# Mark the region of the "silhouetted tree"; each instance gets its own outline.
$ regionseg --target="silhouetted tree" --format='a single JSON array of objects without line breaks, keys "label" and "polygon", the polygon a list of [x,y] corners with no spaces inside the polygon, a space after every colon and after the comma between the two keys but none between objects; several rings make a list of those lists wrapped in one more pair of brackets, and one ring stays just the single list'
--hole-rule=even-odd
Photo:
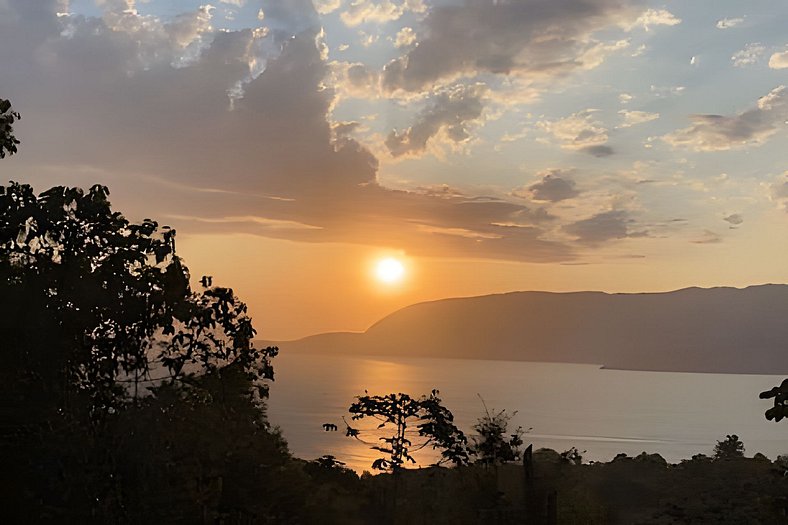
[{"label": "silhouetted tree", "polygon": [[582,454],[586,451],[580,451],[575,447],[571,447],[571,448],[559,454],[562,461],[571,465],[581,465],[583,460]]},{"label": "silhouetted tree", "polygon": [[[349,409],[353,420],[361,420],[369,417],[379,422],[375,431],[386,435],[378,438],[382,445],[371,445],[371,448],[387,455],[375,460],[372,465],[373,469],[398,471],[407,462],[416,463],[411,454],[428,446],[441,450],[441,458],[437,464],[450,462],[456,465],[467,464],[469,460],[466,437],[460,429],[454,425],[452,413],[442,405],[438,390],[433,390],[430,395],[417,398],[401,393],[382,396],[359,395]],[[348,425],[346,435],[360,439],[362,431]]]},{"label": "silhouetted tree", "polygon": [[776,386],[769,390],[760,393],[759,397],[762,399],[774,398],[774,406],[766,411],[765,416],[768,420],[778,422],[788,416],[788,379],[786,379],[778,386]]},{"label": "silhouetted tree", "polygon": [[[5,371],[32,387],[43,391],[49,403],[59,406],[82,399],[94,420],[119,409],[138,393],[139,385],[147,386],[160,381],[173,381],[235,363],[253,379],[272,379],[270,360],[277,352],[276,348],[256,349],[251,342],[255,332],[245,306],[228,288],[212,287],[196,292],[190,288],[188,270],[175,253],[175,231],[148,219],[135,225],[111,209],[106,186],[94,185],[87,193],[78,188],[55,187],[36,196],[30,186],[14,183],[0,189],[0,329],[5,341]],[[260,393],[265,396],[265,386],[260,384]]]},{"label": "silhouetted tree", "polygon": [[745,448],[743,444],[739,439],[737,435],[733,434],[734,435],[726,435],[726,440],[717,441],[714,450],[714,459],[728,459],[738,457],[743,457]]},{"label": "silhouetted tree", "polygon": [[20,114],[12,109],[10,101],[0,98],[0,159],[5,158],[6,154],[11,155],[17,153],[17,146],[19,143],[14,134],[13,125],[15,121],[21,118]]},{"label": "silhouetted tree", "polygon": [[509,421],[517,412],[510,414],[503,410],[491,413],[484,404],[485,415],[478,419],[472,428],[477,434],[471,438],[470,452],[477,457],[478,462],[488,465],[493,465],[511,461],[518,461],[521,456],[520,448],[523,444],[522,436],[526,433],[520,425],[511,434],[507,434]]},{"label": "silhouetted tree", "polygon": [[[270,361],[277,348],[256,349],[251,341],[255,333],[245,305],[227,288],[205,286],[199,292],[191,289],[188,270],[175,253],[175,231],[147,219],[136,225],[111,209],[106,186],[95,185],[86,192],[78,188],[55,187],[36,196],[31,186],[12,183],[0,187],[0,356],[0,395],[4,409],[0,429],[0,457],[5,458],[3,474],[14,480],[14,491],[3,491],[2,497],[33,499],[38,513],[69,522],[88,515],[94,521],[116,522],[128,509],[128,480],[142,463],[128,462],[136,445],[151,462],[161,455],[160,467],[196,463],[200,470],[197,478],[182,476],[183,487],[204,476],[205,468],[223,478],[226,489],[231,470],[228,463],[205,463],[212,457],[244,456],[237,448],[220,448],[227,443],[215,438],[205,449],[196,446],[193,429],[205,424],[222,433],[237,428],[233,440],[260,442],[270,433],[258,406],[268,393],[264,380],[274,378]],[[241,385],[245,395],[231,407],[217,400],[233,386]],[[238,413],[259,413],[259,417],[236,424]],[[270,450],[284,450],[272,437]],[[151,424],[140,424],[148,416]]]}]

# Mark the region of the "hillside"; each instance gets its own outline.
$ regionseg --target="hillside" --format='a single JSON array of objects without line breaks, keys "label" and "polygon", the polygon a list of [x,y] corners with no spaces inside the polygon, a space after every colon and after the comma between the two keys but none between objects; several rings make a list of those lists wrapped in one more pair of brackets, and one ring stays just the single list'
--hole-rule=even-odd
[{"label": "hillside", "polygon": [[296,341],[275,343],[288,352],[332,352],[358,354],[564,362],[600,364],[610,368],[669,371],[788,374],[788,285],[763,285],[744,288],[690,288],[663,293],[615,294],[596,292],[554,293],[546,292],[520,292],[419,303],[402,309],[382,319],[363,333],[333,333],[316,335]]}]

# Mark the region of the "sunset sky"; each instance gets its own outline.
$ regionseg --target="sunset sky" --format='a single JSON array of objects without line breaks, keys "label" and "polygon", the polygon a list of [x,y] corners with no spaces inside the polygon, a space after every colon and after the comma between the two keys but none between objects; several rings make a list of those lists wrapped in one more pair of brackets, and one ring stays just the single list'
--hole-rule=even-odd
[{"label": "sunset sky", "polygon": [[[743,285],[788,281],[788,6],[785,0],[726,1],[503,0],[215,0],[211,6],[188,0],[0,0],[0,93],[23,115],[15,130],[22,142],[19,154],[0,162],[1,179],[32,183],[39,192],[53,185],[109,185],[114,206],[131,219],[153,218],[178,230],[178,249],[195,275],[210,274],[218,284],[230,286],[249,304],[262,338],[289,339],[324,331],[361,330],[397,308],[423,300],[517,290],[661,291],[690,286]],[[375,262],[388,257],[401,262],[405,275],[388,283],[375,278]]]}]

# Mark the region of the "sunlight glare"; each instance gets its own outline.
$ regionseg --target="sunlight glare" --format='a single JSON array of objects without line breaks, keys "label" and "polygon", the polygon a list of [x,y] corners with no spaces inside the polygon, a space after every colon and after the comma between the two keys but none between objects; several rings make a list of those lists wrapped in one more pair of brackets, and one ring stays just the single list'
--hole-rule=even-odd
[{"label": "sunlight glare", "polygon": [[380,281],[387,284],[393,284],[402,280],[405,274],[405,269],[403,263],[394,258],[386,258],[379,261],[378,262],[375,269],[375,276]]}]

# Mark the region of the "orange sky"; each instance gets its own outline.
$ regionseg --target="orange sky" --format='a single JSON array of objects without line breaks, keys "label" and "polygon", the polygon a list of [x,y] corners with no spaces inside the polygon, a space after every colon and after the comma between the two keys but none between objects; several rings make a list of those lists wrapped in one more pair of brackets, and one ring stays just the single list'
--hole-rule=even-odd
[{"label": "orange sky", "polygon": [[[231,286],[248,304],[260,337],[273,340],[287,340],[326,331],[363,330],[379,319],[399,308],[425,300],[521,290],[569,291],[596,290],[615,292],[664,291],[690,286],[744,286],[769,282],[788,282],[788,245],[769,241],[775,237],[788,238],[788,226],[779,231],[763,232],[741,237],[742,242],[734,247],[723,245],[690,245],[666,239],[655,253],[649,252],[647,259],[595,252],[580,262],[569,264],[507,262],[503,261],[409,257],[406,251],[350,244],[313,244],[263,238],[250,235],[194,235],[181,231],[178,238],[178,250],[195,276],[213,274],[215,283]],[[376,282],[371,274],[372,263],[380,257],[401,256],[409,270],[402,284],[384,286]],[[643,245],[653,251],[653,240]]]}]

